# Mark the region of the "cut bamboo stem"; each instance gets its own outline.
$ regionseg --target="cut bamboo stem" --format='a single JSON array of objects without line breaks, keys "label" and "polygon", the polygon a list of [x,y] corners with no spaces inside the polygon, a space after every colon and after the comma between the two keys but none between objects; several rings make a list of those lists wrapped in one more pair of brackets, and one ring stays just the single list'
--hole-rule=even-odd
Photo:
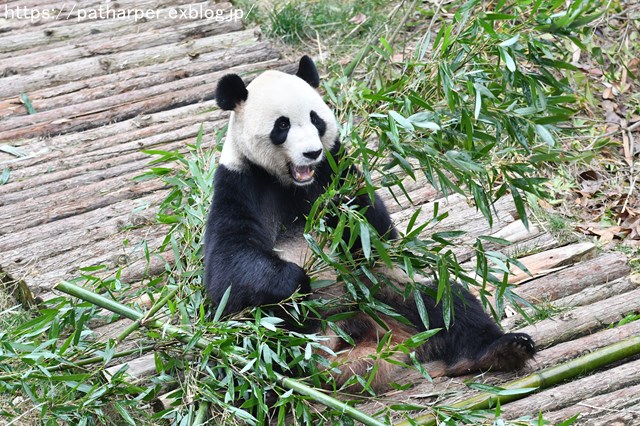
[{"label": "cut bamboo stem", "polygon": [[[277,382],[283,387],[309,397],[326,406],[339,411],[348,416],[366,425],[377,426],[385,426],[382,422],[322,392],[299,381],[274,372]],[[67,282],[60,282],[54,287],[59,291],[106,309],[135,321],[139,321],[144,318],[144,314],[125,305],[109,299],[83,288]],[[194,338],[194,334],[175,326],[156,320],[151,319],[143,324],[147,328],[161,329],[165,333],[170,334],[182,341],[189,342]],[[213,348],[212,354],[219,354],[214,344],[203,336],[196,340],[194,346],[200,349]],[[248,360],[239,355],[230,353],[228,357],[244,367],[249,364]]]},{"label": "cut bamboo stem", "polygon": [[[581,357],[560,365],[546,369],[506,384],[503,388],[509,390],[521,389],[524,391],[518,394],[498,395],[484,392],[480,394],[451,405],[454,408],[461,408],[473,410],[494,408],[497,403],[503,404],[526,396],[532,393],[555,385],[561,382],[594,370],[603,366],[640,353],[640,336],[635,336],[620,342],[603,348]],[[437,425],[437,419],[433,414],[415,417],[409,421],[400,422],[395,426],[424,425]]]}]

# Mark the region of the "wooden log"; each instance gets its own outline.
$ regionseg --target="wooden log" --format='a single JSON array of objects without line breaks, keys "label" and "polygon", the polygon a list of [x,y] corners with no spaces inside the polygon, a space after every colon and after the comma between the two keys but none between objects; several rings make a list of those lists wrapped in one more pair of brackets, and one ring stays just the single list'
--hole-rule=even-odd
[{"label": "wooden log", "polygon": [[[29,267],[21,270],[30,289],[37,296],[51,290],[54,285],[60,281],[78,278],[81,274],[80,269],[93,266],[104,265],[105,269],[90,272],[90,275],[104,278],[112,275],[116,270],[121,269],[125,270],[136,265],[140,262],[147,264],[143,248],[145,242],[151,252],[159,247],[167,232],[166,228],[159,226],[153,226],[138,230],[133,230],[118,234],[103,240],[96,241],[86,246],[75,247],[65,253],[52,257],[40,258]],[[123,247],[124,239],[128,241],[128,245]],[[8,271],[16,273],[7,267]]]},{"label": "wooden log", "polygon": [[149,353],[137,358],[133,359],[123,363],[109,367],[103,370],[103,374],[107,381],[111,382],[112,377],[123,368],[127,367],[125,374],[129,379],[138,380],[152,375],[156,373],[155,357],[155,353]]},{"label": "wooden log", "polygon": [[[123,26],[121,21],[128,21],[124,19],[105,19],[91,24],[90,34],[72,38],[74,43],[70,45],[68,40],[57,42],[60,38],[59,31],[49,31],[49,37],[45,31],[40,31],[18,36],[7,35],[8,39],[16,39],[22,45],[24,38],[34,38],[40,41],[49,39],[49,44],[31,45],[26,49],[0,54],[0,60],[11,58],[11,69],[22,75],[27,74],[38,68],[68,63],[84,58],[120,52],[144,49],[183,41],[200,37],[204,37],[242,30],[241,20],[229,20],[213,24],[208,19],[180,20],[161,20],[163,25],[158,25],[158,20],[148,20],[138,25],[130,20],[129,25]],[[230,14],[231,6],[227,4],[220,8],[216,5],[200,4],[204,7]],[[75,33],[82,24],[60,28],[62,29],[73,29]],[[115,26],[120,30],[115,34],[107,28]],[[162,13],[170,9],[164,9],[157,12]],[[80,32],[86,33],[88,29],[84,28]]]},{"label": "wooden log", "polygon": [[[570,308],[587,305],[613,296],[623,294],[638,287],[636,283],[632,282],[629,277],[623,277],[608,283],[589,287],[578,293],[551,302],[549,306],[542,309],[555,308],[561,311]],[[501,322],[504,329],[514,329],[518,323],[522,323],[525,321],[519,313],[514,313],[514,315],[507,318]],[[535,316],[535,309],[525,307],[525,312],[530,316]]]},{"label": "wooden log", "polygon": [[532,303],[538,303],[556,300],[579,292],[592,285],[608,282],[627,275],[630,269],[627,258],[624,254],[617,252],[603,254],[592,259],[585,260],[569,268],[540,277],[521,285],[515,291],[518,295]]},{"label": "wooden log", "polygon": [[[539,236],[540,229],[533,225],[527,230],[521,220],[518,219],[513,222],[508,224],[490,235],[491,237],[500,238],[510,242],[511,244],[506,246],[487,241],[482,242],[485,250],[495,250],[501,252],[505,252],[514,245],[519,244],[523,244]],[[470,273],[475,270],[476,265],[475,252],[472,246],[468,245],[463,247],[456,247],[455,250],[456,255],[463,269]]]},{"label": "wooden log", "polygon": [[578,293],[558,299],[554,303],[555,306],[564,307],[572,307],[588,305],[615,295],[627,293],[629,291],[635,289],[638,285],[631,280],[629,276],[626,276],[604,284],[591,286],[586,288]]},{"label": "wooden log", "polygon": [[[640,403],[640,385],[634,385],[611,392],[595,396],[576,403],[577,404],[544,414],[544,419],[552,424],[557,424],[578,414],[578,424],[595,424],[598,420],[601,424],[614,425],[616,420],[623,421],[620,425],[638,424],[633,422],[634,419],[640,421],[640,409],[632,407]],[[602,422],[606,419],[606,424]]]},{"label": "wooden log", "polygon": [[156,207],[165,196],[169,193],[164,189],[135,200],[124,200],[117,203],[81,214],[68,217],[55,222],[30,228],[0,236],[0,251],[3,255],[3,261],[7,263],[27,263],[28,259],[33,257],[50,256],[67,251],[72,247],[89,243],[95,240],[102,240],[127,228],[144,226],[155,222]]},{"label": "wooden log", "polygon": [[[257,43],[241,43],[230,48],[202,54],[195,57],[184,57],[161,63],[154,63],[146,66],[99,76],[80,81],[75,81],[30,92],[29,99],[36,110],[40,113],[58,108],[64,108],[74,104],[80,104],[161,85],[188,77],[202,75],[224,70],[244,64],[259,63],[277,57],[277,53],[267,41]],[[27,112],[18,96],[0,101],[0,118],[26,116]]]},{"label": "wooden log", "polygon": [[[419,175],[418,179],[414,180],[408,176],[404,178],[402,182],[405,189],[409,195],[409,199],[398,187],[380,189],[378,193],[381,199],[386,205],[390,214],[397,213],[413,206],[419,206],[424,204],[430,200],[437,199],[439,192],[429,185],[425,177]],[[379,179],[374,179],[375,183]]]},{"label": "wooden log", "polygon": [[[563,308],[586,305],[611,296],[623,293],[636,287],[626,276],[629,272],[629,266],[625,254],[614,252],[616,253],[607,253],[573,266],[526,283],[513,290],[518,295],[531,304],[547,304],[551,302],[551,306]],[[524,321],[523,317],[514,311],[513,315],[503,320],[501,325],[506,329],[513,329],[516,324]],[[535,309],[525,307],[525,312],[529,315],[535,315]]]},{"label": "wooden log", "polygon": [[[11,52],[11,69],[20,75],[26,75],[39,68],[71,63],[88,57],[108,55],[108,54],[152,48],[196,38],[212,36],[242,30],[242,24],[241,20],[230,20],[213,24],[207,19],[198,19],[183,21],[176,19],[171,25],[160,28],[153,28],[149,25],[142,25],[138,28],[132,21],[126,28],[131,32],[119,34],[116,38],[109,32],[109,38],[105,38],[104,33],[94,27],[95,34],[77,39],[75,43],[71,45],[67,41],[50,44],[16,52]],[[228,14],[232,8],[227,4],[225,8],[218,9]],[[7,56],[0,54],[0,60]]]},{"label": "wooden log", "polygon": [[393,220],[400,232],[405,232],[407,226],[412,215],[419,209],[416,225],[432,220],[436,202],[440,203],[438,213],[449,212],[449,216],[441,222],[432,227],[429,227],[421,233],[421,238],[427,238],[435,232],[440,232],[452,230],[459,230],[465,232],[463,236],[456,240],[458,244],[451,250],[458,256],[458,261],[463,262],[469,259],[474,252],[470,247],[479,235],[489,235],[515,221],[515,207],[510,199],[503,197],[494,204],[494,223],[492,227],[475,207],[470,205],[464,197],[454,195],[447,198],[442,198],[420,206],[412,206],[391,215]]},{"label": "wooden log", "polygon": [[[0,186],[0,207],[7,205],[14,205],[25,200],[39,198],[75,187],[103,181],[137,171],[141,172],[149,167],[149,163],[154,157],[140,150],[157,148],[169,151],[185,151],[187,142],[194,141],[201,127],[198,122],[190,126],[172,132],[157,134],[149,138],[139,139],[128,144],[121,144],[121,155],[114,153],[110,156],[94,152],[90,154],[69,155],[59,169],[46,174],[36,175],[32,178],[11,182],[6,185]],[[209,135],[223,124],[219,121],[207,121],[202,124],[204,134]],[[206,142],[201,145],[208,149],[210,144],[214,142],[214,138],[208,137]]]},{"label": "wooden log", "polygon": [[[420,212],[415,223],[424,223],[429,221],[433,218],[433,214],[436,201],[439,205],[438,214],[449,212],[449,217],[425,233],[429,233],[454,229],[464,231],[472,235],[487,235],[494,232],[480,211],[475,206],[471,205],[465,197],[456,194],[445,198],[440,198],[420,207]],[[511,200],[504,197],[495,203],[494,228],[500,229],[515,220],[514,214],[515,208]],[[399,230],[404,231],[411,217],[417,209],[413,208],[404,210],[392,215],[392,217]]]},{"label": "wooden log", "polygon": [[[82,40],[100,34],[109,34],[111,37],[138,31],[148,31],[178,24],[177,20],[165,19],[157,19],[134,22],[128,19],[94,19],[78,20],[78,10],[83,9],[87,12],[104,7],[106,3],[94,0],[84,1],[75,9],[69,2],[53,2],[47,5],[46,9],[58,11],[62,11],[60,19],[37,19],[33,21],[29,19],[8,19],[9,26],[3,43],[0,47],[0,53],[13,53],[19,51],[28,50],[53,43],[69,42],[69,40]],[[166,0],[142,1],[120,0],[110,5],[112,9],[152,9],[164,14],[179,5],[190,4],[193,0]],[[7,4],[7,9],[23,8],[25,7],[43,10],[40,4],[28,5],[24,0],[19,0],[14,6]],[[220,6],[226,9],[226,3]]]},{"label": "wooden log", "polygon": [[524,327],[518,331],[530,334],[538,347],[545,348],[551,345],[570,340],[598,329],[605,325],[612,324],[618,321],[628,314],[640,310],[640,289],[636,289],[624,294],[615,296],[595,303],[591,305],[580,307],[561,314],[557,317],[544,320],[538,323]]},{"label": "wooden log", "polygon": [[607,328],[589,335],[555,345],[539,352],[531,365],[533,369],[537,370],[556,365],[577,357],[582,356],[630,337],[640,334],[640,321],[634,321],[623,325],[611,328]]},{"label": "wooden log", "polygon": [[532,253],[535,252],[542,252],[558,247],[559,243],[554,236],[549,233],[544,232],[529,239],[517,241],[512,245],[501,249],[500,251],[509,256],[517,259]]},{"label": "wooden log", "polygon": [[540,234],[540,228],[533,223],[529,223],[529,228],[527,229],[521,219],[518,219],[490,235],[495,238],[499,238],[513,243],[528,240],[537,236]]},{"label": "wooden log", "polygon": [[[152,180],[141,182],[133,182],[133,178],[138,175],[138,171],[124,175],[102,182],[93,183],[76,188],[72,188],[36,199],[25,200],[17,205],[4,206],[0,207],[0,221],[3,225],[0,235],[2,235],[62,219],[113,204],[126,199],[136,199],[162,188],[166,185],[158,180]],[[46,211],[42,211],[44,206],[46,207]]]},{"label": "wooden log", "polygon": [[[598,417],[590,418],[587,422],[589,426],[628,426],[640,424],[640,405],[638,402],[638,397],[637,394],[631,397],[634,403],[623,410],[618,407],[612,408],[609,413],[601,413],[602,415]],[[630,404],[629,399],[625,403]]]},{"label": "wooden log", "polygon": [[156,411],[161,411],[171,409],[179,400],[181,394],[175,394],[173,390],[163,394],[159,396],[154,402],[154,406],[156,407]]},{"label": "wooden log", "polygon": [[[222,72],[209,75],[189,77],[158,86],[85,103],[64,108],[64,112],[56,110],[46,111],[38,114],[38,123],[30,124],[30,117],[36,116],[18,117],[7,120],[8,125],[3,126],[0,121],[0,140],[5,140],[43,135],[81,131],[116,121],[126,120],[141,114],[159,111],[205,100],[213,99],[218,79],[222,76]],[[236,71],[255,69],[254,65],[237,67]],[[281,61],[269,65],[276,65],[285,63]],[[120,103],[114,105],[115,100]]]},{"label": "wooden log", "polygon": [[508,419],[513,419],[528,414],[536,416],[539,411],[543,412],[554,411],[576,404],[583,400],[599,394],[608,393],[629,386],[633,386],[640,382],[640,360],[635,360],[611,369],[606,370],[568,383],[551,388],[529,396],[526,398],[503,405],[501,409],[503,416]]},{"label": "wooden log", "polygon": [[8,184],[0,186],[0,194],[9,192],[5,188],[31,177],[47,174],[57,170],[72,168],[97,159],[117,156],[120,145],[130,143],[122,150],[133,151],[136,141],[143,143],[136,151],[165,142],[171,142],[180,138],[180,131],[190,138],[194,134],[184,127],[197,126],[206,122],[218,120],[222,116],[214,101],[207,101],[197,104],[193,104],[174,109],[141,116],[130,120],[88,130],[83,132],[57,136],[42,142],[37,139],[23,140],[26,146],[21,149],[32,150],[28,157],[2,164],[12,169],[11,178]]},{"label": "wooden log", "polygon": [[244,41],[253,36],[254,30],[245,30],[225,34],[221,34],[194,40],[189,43],[174,43],[166,45],[161,49],[155,47],[133,51],[128,51],[105,55],[100,57],[91,57],[78,60],[68,64],[60,64],[37,69],[27,75],[10,75],[4,78],[3,84],[0,88],[0,99],[16,96],[23,92],[28,92],[46,87],[89,78],[111,72],[135,68],[150,64],[173,60],[184,57],[188,57],[235,45]]},{"label": "wooden log", "polygon": [[540,253],[535,254],[518,259],[528,270],[532,274],[530,275],[516,267],[512,268],[512,275],[508,281],[511,285],[521,283],[534,277],[545,275],[560,267],[570,265],[594,256],[595,252],[595,245],[590,242],[584,242],[556,248]]}]

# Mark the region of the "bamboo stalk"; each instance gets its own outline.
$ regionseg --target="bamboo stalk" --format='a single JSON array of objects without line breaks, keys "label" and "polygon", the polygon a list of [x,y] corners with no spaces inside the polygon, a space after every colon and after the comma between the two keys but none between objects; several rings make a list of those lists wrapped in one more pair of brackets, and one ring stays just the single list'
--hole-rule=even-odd
[{"label": "bamboo stalk", "polygon": [[204,424],[205,424],[207,414],[209,406],[209,402],[208,401],[205,401],[201,402],[197,411],[196,416],[191,426],[200,426]]},{"label": "bamboo stalk", "polygon": [[[298,393],[309,397],[326,406],[339,411],[348,416],[368,426],[384,426],[385,424],[351,406],[299,381],[275,372],[277,382],[284,388],[293,390]],[[106,298],[91,291],[67,282],[56,283],[55,289],[123,316],[134,321],[138,321],[144,318],[144,314],[130,307]],[[187,342],[193,339],[194,334],[180,328],[157,320],[150,320],[142,325],[148,328],[160,329],[169,334],[173,334],[178,339]],[[203,337],[199,337],[194,346],[200,349],[204,349],[213,345],[211,341]],[[229,358],[244,366],[249,364],[248,360],[238,354],[227,354]],[[213,346],[212,354],[218,355],[219,351]]]},{"label": "bamboo stalk", "polygon": [[140,326],[144,324],[146,320],[150,318],[170,300],[174,297],[180,287],[176,286],[168,292],[165,296],[156,301],[149,311],[141,318],[135,321],[117,336],[116,340],[119,344],[121,342],[134,331],[140,328]]},{"label": "bamboo stalk", "polygon": [[[571,379],[606,365],[640,353],[640,336],[634,336],[620,342],[605,347],[586,355],[572,360],[560,365],[546,369],[506,384],[503,388],[509,390],[531,388],[531,390],[516,394],[498,395],[485,392],[451,405],[451,407],[475,410],[495,407],[497,402],[503,404],[526,396],[542,389],[548,388],[566,380]],[[404,421],[396,424],[396,426],[425,425],[437,425],[437,419],[432,413],[414,418],[409,421]]]}]

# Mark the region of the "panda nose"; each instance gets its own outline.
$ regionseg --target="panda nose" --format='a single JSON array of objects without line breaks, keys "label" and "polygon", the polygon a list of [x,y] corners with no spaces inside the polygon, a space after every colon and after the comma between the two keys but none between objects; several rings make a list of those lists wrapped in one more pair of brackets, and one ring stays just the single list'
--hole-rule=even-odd
[{"label": "panda nose", "polygon": [[303,155],[305,157],[309,159],[315,160],[316,159],[321,155],[322,151],[322,149],[318,149],[320,150],[304,152]]}]

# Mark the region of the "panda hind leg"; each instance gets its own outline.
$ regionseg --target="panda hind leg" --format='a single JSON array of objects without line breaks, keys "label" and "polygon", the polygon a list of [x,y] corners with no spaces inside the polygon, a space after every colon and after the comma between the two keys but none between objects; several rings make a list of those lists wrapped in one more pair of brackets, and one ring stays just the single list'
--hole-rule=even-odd
[{"label": "panda hind leg", "polygon": [[[322,344],[332,350],[337,355],[331,356],[324,355],[336,368],[331,371],[337,386],[341,387],[352,377],[356,375],[370,381],[370,387],[377,393],[387,390],[390,383],[395,382],[404,368],[401,364],[409,364],[410,360],[407,355],[401,352],[396,352],[382,357],[377,351],[381,340],[387,331],[365,313],[359,313],[346,320],[337,321],[336,325],[342,329],[355,342],[353,346],[328,330],[324,335],[329,339]],[[416,331],[388,317],[381,315],[391,332],[388,344],[390,348],[402,343],[412,336]],[[446,367],[445,362],[435,361],[427,365],[427,371],[434,377],[443,375]],[[352,392],[362,392],[364,388],[357,383],[349,386],[348,390]]]},{"label": "panda hind leg", "polygon": [[531,358],[535,355],[536,349],[533,339],[528,335],[524,333],[507,333],[495,340],[474,358],[464,358],[447,367],[446,371],[446,375],[451,376],[458,376],[468,374],[475,371],[514,371],[522,369]]}]

